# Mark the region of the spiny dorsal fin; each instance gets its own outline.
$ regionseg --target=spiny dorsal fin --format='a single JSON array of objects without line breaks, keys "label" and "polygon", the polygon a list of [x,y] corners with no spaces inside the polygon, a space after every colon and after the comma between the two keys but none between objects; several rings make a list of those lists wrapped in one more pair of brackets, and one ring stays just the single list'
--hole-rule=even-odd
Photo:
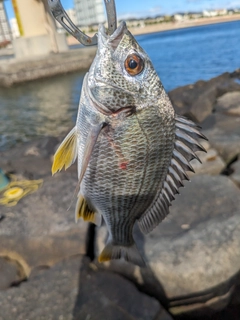
[{"label": "spiny dorsal fin", "polygon": [[165,180],[162,185],[161,191],[156,196],[154,201],[149,209],[142,215],[138,221],[140,229],[144,233],[148,233],[152,230],[166,217],[169,212],[169,206],[170,206],[175,194],[179,193],[178,189],[183,185],[182,180],[189,180],[186,171],[193,171],[193,169],[189,162],[194,159],[200,160],[194,151],[206,151],[196,138],[207,139],[199,130],[199,127],[191,121],[183,117],[176,115],[175,118],[176,122],[175,139],[174,147],[170,164]]},{"label": "spiny dorsal fin", "polygon": [[74,162],[76,160],[77,154],[77,136],[76,127],[74,127],[65,138],[60,145],[55,153],[52,168],[52,175],[53,175],[57,172],[62,170],[64,166],[65,170],[71,166]]},{"label": "spiny dorsal fin", "polygon": [[91,222],[99,226],[101,225],[101,214],[94,212],[89,206],[85,198],[81,195],[79,195],[76,206],[75,211],[75,221],[77,222],[79,218],[81,218],[85,221]]}]

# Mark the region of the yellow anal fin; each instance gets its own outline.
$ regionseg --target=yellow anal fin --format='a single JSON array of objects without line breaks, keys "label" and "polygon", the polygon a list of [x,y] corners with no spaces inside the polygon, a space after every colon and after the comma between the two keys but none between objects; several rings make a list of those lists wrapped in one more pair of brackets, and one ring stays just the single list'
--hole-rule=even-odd
[{"label": "yellow anal fin", "polygon": [[77,202],[75,212],[75,221],[77,222],[79,218],[81,218],[85,221],[91,222],[99,226],[101,225],[101,214],[94,212],[89,206],[85,198],[81,195],[80,195]]},{"label": "yellow anal fin", "polygon": [[57,172],[62,170],[65,166],[65,170],[72,165],[76,159],[77,155],[77,132],[76,127],[74,127],[65,138],[58,148],[54,156],[54,159],[52,167],[52,175],[53,175]]},{"label": "yellow anal fin", "polygon": [[105,262],[112,260],[112,253],[111,248],[107,247],[108,248],[104,248],[104,249],[101,253],[98,258],[98,262],[102,263]]}]

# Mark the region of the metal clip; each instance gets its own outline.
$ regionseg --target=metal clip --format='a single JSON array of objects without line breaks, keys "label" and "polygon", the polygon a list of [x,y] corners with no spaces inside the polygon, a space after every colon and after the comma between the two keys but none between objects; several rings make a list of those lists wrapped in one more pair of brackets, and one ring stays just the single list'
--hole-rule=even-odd
[{"label": "metal clip", "polygon": [[[48,0],[48,3],[53,16],[65,29],[81,43],[86,46],[95,45],[97,44],[97,35],[95,34],[92,38],[86,35],[80,30],[77,27],[71,20],[63,8],[60,0]],[[68,24],[65,23],[67,22]]]},{"label": "metal clip", "polygon": [[115,1],[113,0],[104,0],[106,9],[108,24],[108,31],[109,35],[113,34],[113,33],[117,28],[117,23],[116,12]]},{"label": "metal clip", "polygon": [[[98,41],[97,34],[96,34],[92,37],[90,37],[83,33],[71,20],[64,9],[62,5],[60,0],[48,0],[48,4],[50,9],[53,16],[63,27],[65,29],[73,36],[82,44],[86,46],[95,45],[96,45]],[[116,14],[115,1],[113,0],[104,0],[106,8],[108,24],[108,32],[110,35],[116,30],[117,26]]]}]

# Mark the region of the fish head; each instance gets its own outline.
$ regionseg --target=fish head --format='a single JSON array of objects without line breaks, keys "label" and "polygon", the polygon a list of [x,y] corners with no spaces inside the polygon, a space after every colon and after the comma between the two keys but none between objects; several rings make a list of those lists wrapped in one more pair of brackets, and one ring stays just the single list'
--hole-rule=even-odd
[{"label": "fish head", "polygon": [[94,60],[89,71],[87,83],[89,94],[92,100],[99,106],[106,111],[110,112],[114,112],[123,108],[128,107],[143,108],[154,104],[164,90],[161,82],[148,56],[128,30],[125,22],[122,22],[112,35],[108,35],[104,25],[99,25],[98,38],[98,49]]}]

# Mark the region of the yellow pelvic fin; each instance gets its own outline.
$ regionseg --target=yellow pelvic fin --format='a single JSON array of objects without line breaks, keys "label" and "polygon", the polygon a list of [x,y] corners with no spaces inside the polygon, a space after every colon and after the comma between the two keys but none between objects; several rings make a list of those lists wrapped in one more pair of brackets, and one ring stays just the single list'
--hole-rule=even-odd
[{"label": "yellow pelvic fin", "polygon": [[79,218],[81,218],[85,221],[91,222],[99,226],[101,225],[101,214],[94,212],[89,206],[85,198],[81,195],[78,198],[75,211],[75,221],[77,222]]},{"label": "yellow pelvic fin", "polygon": [[65,138],[58,148],[54,156],[54,159],[52,167],[52,175],[53,175],[57,172],[62,170],[65,166],[65,170],[73,164],[76,159],[77,155],[77,132],[76,127],[74,127]]}]

